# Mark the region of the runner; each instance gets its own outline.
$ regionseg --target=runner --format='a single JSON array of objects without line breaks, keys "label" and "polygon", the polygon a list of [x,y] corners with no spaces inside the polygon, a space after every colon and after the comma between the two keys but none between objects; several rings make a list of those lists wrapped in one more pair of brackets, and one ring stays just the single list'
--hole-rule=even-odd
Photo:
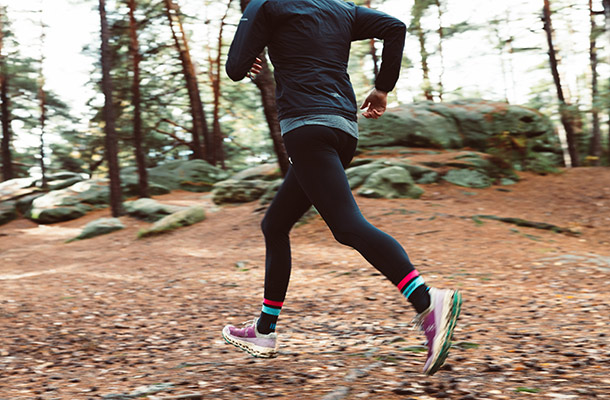
[{"label": "runner", "polygon": [[358,131],[356,99],[347,71],[351,41],[374,38],[383,39],[382,62],[374,87],[361,106],[363,117],[377,119],[385,113],[388,92],[393,90],[399,75],[406,32],[405,23],[384,13],[340,0],[252,0],[244,12],[228,55],[226,72],[235,81],[260,73],[262,61],[257,57],[266,46],[274,69],[278,112],[284,142],[291,164],[283,183],[268,209],[262,223],[266,249],[266,269],[262,310],[259,317],[240,328],[229,325],[222,332],[226,341],[258,357],[276,357],[278,346],[276,324],[286,296],[291,270],[289,231],[313,203],[338,242],[354,248],[397,287],[418,313],[415,319],[427,337],[428,355],[423,372],[432,376],[443,364],[449,351],[451,338],[461,306],[461,296],[458,291],[429,288],[410,261],[406,252],[395,239],[371,225],[362,215],[354,199],[344,171],[351,161],[357,146]]}]

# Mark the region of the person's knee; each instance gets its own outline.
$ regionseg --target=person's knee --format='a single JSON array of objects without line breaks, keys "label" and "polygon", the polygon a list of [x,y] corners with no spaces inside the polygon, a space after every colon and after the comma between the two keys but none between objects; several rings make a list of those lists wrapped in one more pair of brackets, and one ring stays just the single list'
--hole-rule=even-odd
[{"label": "person's knee", "polygon": [[332,232],[335,239],[335,240],[341,244],[352,247],[354,247],[354,236],[351,232],[347,231],[340,231],[336,230]]},{"label": "person's knee", "polygon": [[261,222],[261,229],[265,237],[270,238],[276,236],[284,236],[288,234],[288,232],[282,225],[278,223],[272,218],[266,215]]}]

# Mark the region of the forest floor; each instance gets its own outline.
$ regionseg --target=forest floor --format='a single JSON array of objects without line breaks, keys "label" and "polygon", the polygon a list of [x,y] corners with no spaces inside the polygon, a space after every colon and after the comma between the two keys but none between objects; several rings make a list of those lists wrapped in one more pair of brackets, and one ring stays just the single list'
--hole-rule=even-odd
[{"label": "forest floor", "polygon": [[[97,211],[75,221],[43,226],[21,218],[0,228],[0,399],[261,399],[266,398],[297,399],[561,399],[610,398],[610,168],[581,168],[546,176],[523,173],[519,184],[478,190],[462,188],[445,183],[423,186],[426,192],[420,200],[384,200],[356,198],[368,220],[401,242],[430,286],[461,289],[465,301],[454,337],[454,346],[445,367],[431,378],[420,373],[425,360],[422,333],[410,327],[414,313],[399,292],[351,249],[337,244],[319,216],[295,228],[292,235],[293,265],[292,280],[278,326],[281,344],[279,358],[268,360],[252,358],[222,341],[221,330],[226,323],[240,323],[257,316],[261,308],[265,252],[259,226],[262,215],[258,202],[226,207],[214,207],[209,194],[177,192],[155,198],[176,205],[204,204],[209,215],[206,221],[165,235],[137,240],[136,233],[147,223],[122,216],[127,229],[84,241],[66,243],[89,221],[110,215],[108,210]],[[572,229],[581,234],[559,233],[471,217],[481,214],[522,218]]]}]

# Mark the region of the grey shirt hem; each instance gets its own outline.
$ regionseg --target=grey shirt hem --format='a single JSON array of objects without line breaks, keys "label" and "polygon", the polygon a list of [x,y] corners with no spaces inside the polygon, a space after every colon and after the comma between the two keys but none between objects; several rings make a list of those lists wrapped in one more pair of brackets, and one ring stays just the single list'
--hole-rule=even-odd
[{"label": "grey shirt hem", "polygon": [[280,120],[281,134],[283,135],[297,128],[307,125],[321,125],[339,129],[358,139],[358,123],[337,115],[309,115],[300,117],[288,118]]}]

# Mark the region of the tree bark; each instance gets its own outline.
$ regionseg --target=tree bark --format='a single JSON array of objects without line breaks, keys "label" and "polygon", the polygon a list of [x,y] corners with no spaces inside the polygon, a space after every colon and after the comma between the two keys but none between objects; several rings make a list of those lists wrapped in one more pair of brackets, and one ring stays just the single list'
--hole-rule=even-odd
[{"label": "tree bark", "polygon": [[420,49],[421,65],[422,63],[423,82],[422,87],[426,100],[433,101],[433,97],[432,88],[429,76],[428,55],[426,48],[425,34],[421,26],[421,19],[425,10],[429,5],[429,3],[422,0],[415,0],[412,10],[412,20],[411,27],[418,39]]},{"label": "tree bark", "polygon": [[113,86],[110,73],[111,59],[111,52],[109,46],[109,31],[105,7],[105,0],[99,0],[99,7],[101,27],[101,54],[102,76],[102,86],[105,98],[105,103],[103,111],[105,126],[105,132],[106,158],[108,162],[110,185],[110,204],[113,217],[117,217],[123,214],[121,189],[118,158],[118,150],[115,125],[115,115],[113,107]]},{"label": "tree bark", "polygon": [[565,131],[568,144],[568,149],[572,166],[577,167],[580,165],[575,131],[572,122],[572,116],[564,97],[563,91],[558,70],[558,62],[555,49],[553,42],[553,32],[550,5],[549,0],[544,0],[543,13],[544,29],[546,33],[551,71],[556,88],[559,103],[560,119]]},{"label": "tree bark", "polygon": [[598,30],[595,19],[595,14],[593,10],[592,0],[589,0],[589,6],[591,30],[590,35],[590,61],[592,77],[592,133],[589,152],[592,165],[600,166],[602,152],[600,124],[598,106],[599,98],[597,65],[598,65],[596,41]]},{"label": "tree bark", "polygon": [[[193,146],[196,150],[193,155],[196,159],[204,159],[214,165],[216,164],[216,159],[213,144],[213,140],[209,133],[199,89],[195,69],[190,54],[188,43],[180,16],[180,10],[178,5],[172,0],[164,0],[166,8],[166,12],[169,22],[175,44],[182,66],[190,102],[193,128],[192,135]],[[203,140],[203,147],[201,144],[201,137]]]},{"label": "tree bark", "polygon": [[[602,2],[603,4],[605,20],[605,29],[607,33],[610,33],[610,0],[603,0]],[[607,122],[608,126],[608,162],[610,165],[610,117],[609,117]],[[606,90],[610,90],[610,80],[608,80],[608,84],[609,88]]]},{"label": "tree bark", "polygon": [[[45,158],[45,145],[44,140],[46,117],[46,94],[44,90],[44,86],[45,82],[43,70],[44,60],[44,53],[41,52],[38,93],[40,109],[40,116],[39,120],[40,124],[40,153],[41,183],[41,187],[46,190],[48,187],[46,175]],[[41,19],[41,48],[44,48],[45,34],[44,24]],[[42,16],[42,9],[41,14]]]},{"label": "tree bark", "polygon": [[3,24],[5,9],[4,7],[0,9],[0,104],[2,135],[2,139],[0,144],[2,160],[2,180],[4,181],[9,180],[14,178],[14,174],[12,160],[12,154],[10,145],[11,141],[10,120],[10,112],[8,91],[9,83],[9,78],[7,72],[3,50],[4,28]]},{"label": "tree bark", "polygon": [[[369,54],[371,55],[373,63],[373,73],[374,71],[373,83],[375,82],[379,72],[379,62],[377,54],[377,50],[375,44],[375,39],[370,39],[369,42]],[[371,0],[367,0],[364,5],[369,8],[372,8],[372,2]]]},{"label": "tree bark", "polygon": [[438,11],[438,18],[439,26],[438,31],[439,39],[438,52],[440,59],[440,66],[438,88],[438,95],[439,101],[443,101],[443,92],[444,90],[443,85],[443,81],[445,66],[443,48],[444,34],[442,22],[443,12],[441,2],[440,0],[436,0],[436,4]]},{"label": "tree bark", "polygon": [[221,94],[221,63],[224,27],[226,18],[229,12],[233,0],[229,0],[227,6],[224,16],[221,18],[217,44],[217,51],[216,58],[212,60],[210,51],[210,79],[212,83],[212,87],[214,96],[213,121],[213,130],[214,150],[216,160],[224,170],[225,166],[224,139],[219,121],[220,102]]},{"label": "tree bark", "polygon": [[137,30],[137,22],[135,16],[136,4],[136,0],[128,0],[130,27],[130,54],[132,62],[133,75],[132,88],[132,100],[134,109],[133,122],[133,137],[138,174],[138,194],[140,198],[145,198],[150,197],[148,187],[148,180],[146,166],[146,159],[143,147],[143,139],[141,115],[140,71],[140,67],[141,55],[139,49]]},{"label": "tree bark", "polygon": [[[40,112],[40,117],[39,119],[41,132],[40,133],[40,150],[39,148],[41,174],[42,176],[41,181],[41,186],[44,190],[48,187],[46,175],[46,169],[44,160],[45,156],[44,141],[45,126],[46,120],[46,94],[44,90],[44,80],[41,75],[41,77],[38,94],[39,98]],[[42,75],[42,69],[41,72]]]},{"label": "tree bark", "polygon": [[[285,176],[288,171],[290,165],[285,147],[282,139],[275,98],[275,82],[267,62],[267,58],[264,51],[258,56],[263,62],[262,70],[253,81],[261,93],[262,102],[265,116],[269,129],[270,135],[282,174]],[[241,10],[244,11],[250,0],[240,0]]]}]

